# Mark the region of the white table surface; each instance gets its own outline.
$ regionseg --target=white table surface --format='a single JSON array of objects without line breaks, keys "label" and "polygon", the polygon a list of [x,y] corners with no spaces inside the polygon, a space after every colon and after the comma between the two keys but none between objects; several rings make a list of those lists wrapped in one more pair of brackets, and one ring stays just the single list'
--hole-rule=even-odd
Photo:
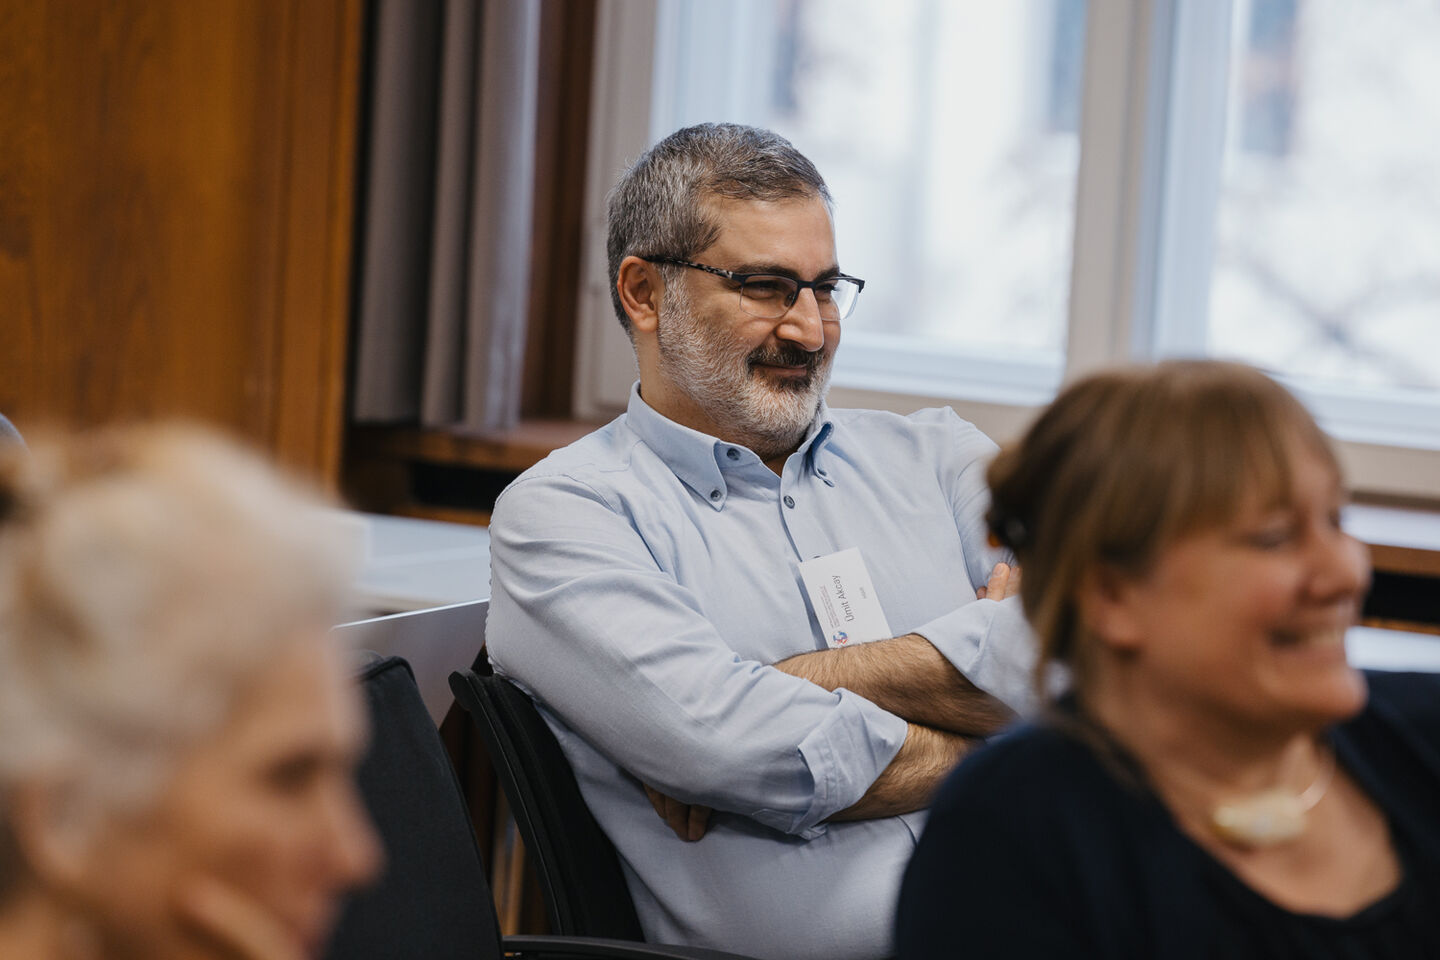
[{"label": "white table surface", "polygon": [[482,645],[489,592],[489,532],[484,527],[376,514],[351,514],[363,532],[365,556],[352,600],[350,622],[337,626],[337,631],[352,648],[403,657],[409,662],[427,709],[438,726],[453,701],[447,684],[450,672],[470,667]]},{"label": "white table surface", "polygon": [[357,586],[357,604],[364,612],[379,614],[419,610],[483,599],[490,597],[489,534],[485,527],[420,519],[369,514],[360,514],[367,527],[367,554]]}]

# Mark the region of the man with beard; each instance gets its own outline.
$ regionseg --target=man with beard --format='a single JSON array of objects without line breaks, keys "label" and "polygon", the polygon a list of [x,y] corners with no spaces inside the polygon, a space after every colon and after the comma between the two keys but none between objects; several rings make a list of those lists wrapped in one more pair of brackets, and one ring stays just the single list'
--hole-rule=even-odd
[{"label": "man with beard", "polygon": [[823,400],[841,325],[864,285],[838,266],[827,187],[812,164],[781,137],[754,128],[708,124],[681,130],[650,149],[622,178],[610,196],[608,252],[615,308],[635,347],[640,376],[624,416],[530,469],[500,496],[492,521],[492,599],[486,634],[492,663],[533,695],[571,763],[589,807],[618,850],[646,937],[772,957],[875,958],[889,954],[894,901],[933,789],[971,743],[1027,704],[1034,650],[1004,557],[986,545],[984,467],[994,445],[948,409],[902,415],[828,408]]}]

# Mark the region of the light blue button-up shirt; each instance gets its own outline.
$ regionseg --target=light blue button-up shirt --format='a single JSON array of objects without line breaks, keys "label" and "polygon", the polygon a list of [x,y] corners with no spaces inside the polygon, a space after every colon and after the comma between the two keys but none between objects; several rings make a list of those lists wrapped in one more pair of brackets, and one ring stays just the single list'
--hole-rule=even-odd
[{"label": "light blue button-up shirt", "polygon": [[[822,408],[809,435],[777,476],[750,450],[686,428],[652,411],[634,389],[625,415],[525,472],[498,499],[491,526],[492,590],[486,641],[494,667],[534,695],[572,765],[589,807],[618,850],[647,939],[724,948],[762,958],[876,958],[891,952],[890,930],[900,879],[923,822],[923,814],[829,824],[826,819],[857,802],[900,749],[907,722],[846,689],[834,693],[769,666],[790,656],[827,647],[796,570],[798,562],[858,546],[892,630],[924,635],[975,684],[1024,712],[1029,707],[1035,646],[1016,599],[976,601],[975,592],[1004,555],[986,545],[984,468],[995,446],[947,407],[909,415]],[[654,812],[641,783],[686,802],[714,807],[708,834],[695,844],[679,840]]]}]

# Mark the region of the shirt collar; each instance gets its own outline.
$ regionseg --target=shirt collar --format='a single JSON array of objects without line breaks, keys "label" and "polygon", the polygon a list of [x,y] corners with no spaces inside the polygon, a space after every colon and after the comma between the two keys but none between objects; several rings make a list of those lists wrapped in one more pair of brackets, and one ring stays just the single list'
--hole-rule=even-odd
[{"label": "shirt collar", "polygon": [[[627,407],[627,423],[648,447],[688,486],[718,509],[723,503],[727,490],[722,463],[728,462],[727,451],[732,448],[749,451],[742,445],[725,441],[670,420],[650,407],[640,395],[640,384],[638,379],[632,386]],[[815,420],[798,450],[808,470],[824,478],[824,471],[816,466],[816,456],[828,443],[833,433],[834,423],[828,405],[822,401]]]}]

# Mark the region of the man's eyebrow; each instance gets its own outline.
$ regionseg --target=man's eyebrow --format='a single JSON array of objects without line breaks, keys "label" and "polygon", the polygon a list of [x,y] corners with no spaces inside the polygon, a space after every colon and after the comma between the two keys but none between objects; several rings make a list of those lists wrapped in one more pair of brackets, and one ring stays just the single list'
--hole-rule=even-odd
[{"label": "man's eyebrow", "polygon": [[[750,262],[731,268],[731,272],[738,274],[758,274],[782,276],[797,279],[803,279],[794,269],[781,264],[764,262]],[[838,265],[832,264],[819,272],[814,279],[818,280],[838,276],[841,272]]]}]

